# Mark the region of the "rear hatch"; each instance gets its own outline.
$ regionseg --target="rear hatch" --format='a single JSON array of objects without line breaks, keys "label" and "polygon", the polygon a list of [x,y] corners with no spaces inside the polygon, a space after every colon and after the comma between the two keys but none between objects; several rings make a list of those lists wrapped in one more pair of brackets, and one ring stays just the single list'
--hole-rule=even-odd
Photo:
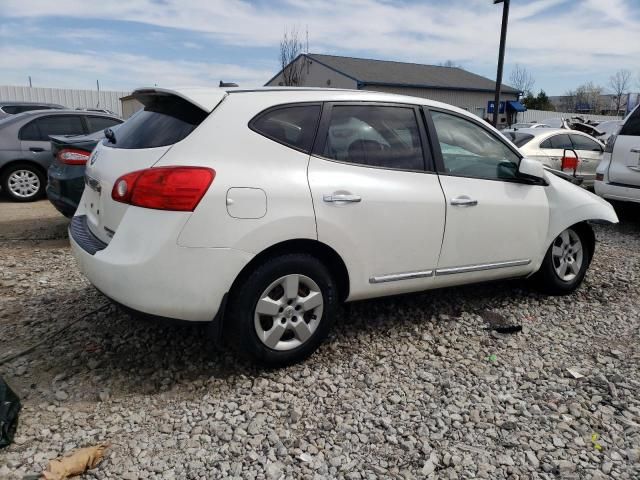
[{"label": "rear hatch", "polygon": [[105,243],[109,243],[128,208],[137,208],[113,200],[111,196],[113,187],[117,179],[127,173],[152,167],[169,151],[174,144],[183,140],[202,123],[207,116],[224,97],[227,93],[223,91],[201,95],[202,91],[196,90],[194,95],[189,95],[188,91],[178,92],[161,89],[145,89],[134,91],[133,97],[144,106],[124,123],[120,125],[116,132],[98,143],[87,164],[85,176],[85,191],[82,201],[87,218],[87,224],[91,232]]}]

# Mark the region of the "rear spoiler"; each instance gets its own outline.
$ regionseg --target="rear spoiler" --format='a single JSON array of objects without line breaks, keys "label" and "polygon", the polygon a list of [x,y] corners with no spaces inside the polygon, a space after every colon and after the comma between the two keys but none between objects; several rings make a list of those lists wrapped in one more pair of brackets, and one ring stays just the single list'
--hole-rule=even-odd
[{"label": "rear spoiler", "polygon": [[173,90],[155,87],[153,88],[141,88],[134,90],[131,96],[144,104],[145,102],[145,97],[154,96],[174,96],[179,97],[208,113],[214,110],[219,103],[227,96],[227,91],[216,88],[186,88]]}]

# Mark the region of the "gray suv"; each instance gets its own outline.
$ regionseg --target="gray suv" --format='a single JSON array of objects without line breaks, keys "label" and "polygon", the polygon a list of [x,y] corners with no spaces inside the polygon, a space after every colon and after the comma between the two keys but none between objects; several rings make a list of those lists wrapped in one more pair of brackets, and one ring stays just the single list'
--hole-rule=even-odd
[{"label": "gray suv", "polygon": [[123,122],[117,116],[102,113],[72,110],[38,110],[12,115],[0,121],[0,187],[5,195],[14,200],[24,202],[36,200],[44,193],[46,185],[46,172],[53,159],[49,135],[78,135],[91,133],[106,129]]}]

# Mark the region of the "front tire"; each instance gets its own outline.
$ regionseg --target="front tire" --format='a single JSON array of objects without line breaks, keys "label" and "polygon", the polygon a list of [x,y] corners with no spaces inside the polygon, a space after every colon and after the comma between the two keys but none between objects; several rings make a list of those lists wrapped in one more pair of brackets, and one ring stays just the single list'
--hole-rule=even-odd
[{"label": "front tire", "polygon": [[13,201],[24,202],[29,202],[34,201],[42,197],[44,192],[46,181],[45,177],[39,168],[30,163],[22,162],[10,166],[4,171],[0,180],[3,192]]},{"label": "front tire", "polygon": [[549,295],[566,295],[571,293],[579,287],[584,278],[593,254],[593,246],[586,231],[590,227],[581,225],[574,225],[560,233],[551,244],[546,254],[540,269],[534,277],[538,289]]},{"label": "front tire", "polygon": [[230,294],[228,309],[225,321],[225,335],[233,348],[261,367],[280,367],[301,361],[313,353],[327,336],[336,317],[339,306],[336,284],[329,270],[315,257],[305,254],[287,254],[270,259],[259,266],[239,283]]}]

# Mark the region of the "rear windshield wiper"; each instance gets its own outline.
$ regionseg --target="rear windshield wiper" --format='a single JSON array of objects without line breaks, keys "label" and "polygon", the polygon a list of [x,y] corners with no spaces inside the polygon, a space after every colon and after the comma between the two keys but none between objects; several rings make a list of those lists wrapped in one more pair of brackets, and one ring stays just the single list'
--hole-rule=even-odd
[{"label": "rear windshield wiper", "polygon": [[104,130],[105,139],[106,138],[110,143],[115,144],[116,144],[116,140],[115,133],[111,128],[108,128]]}]

